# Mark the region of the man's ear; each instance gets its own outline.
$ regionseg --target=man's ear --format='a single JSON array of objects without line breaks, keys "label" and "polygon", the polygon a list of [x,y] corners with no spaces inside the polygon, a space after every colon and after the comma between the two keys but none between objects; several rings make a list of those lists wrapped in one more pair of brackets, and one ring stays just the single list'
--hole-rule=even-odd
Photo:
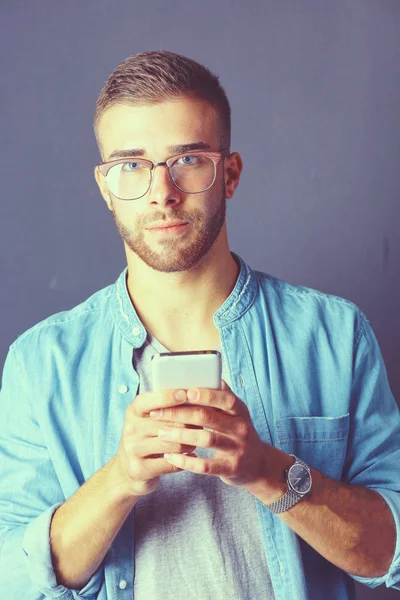
[{"label": "man's ear", "polygon": [[224,176],[225,176],[225,188],[226,198],[228,199],[232,198],[237,187],[239,183],[240,177],[243,167],[243,162],[241,156],[238,152],[233,152],[229,157],[226,164]]},{"label": "man's ear", "polygon": [[97,184],[99,188],[100,192],[108,207],[111,212],[112,210],[111,203],[111,199],[109,193],[105,178],[100,172],[97,166],[94,169],[94,176]]}]

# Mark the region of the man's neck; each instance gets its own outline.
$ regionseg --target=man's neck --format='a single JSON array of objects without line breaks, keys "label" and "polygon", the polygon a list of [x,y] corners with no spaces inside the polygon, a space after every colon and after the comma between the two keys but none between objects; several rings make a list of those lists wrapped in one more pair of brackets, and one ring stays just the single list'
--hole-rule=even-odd
[{"label": "man's neck", "polygon": [[198,272],[187,274],[183,273],[171,274],[160,273],[151,285],[144,285],[142,280],[135,278],[134,270],[128,270],[128,280],[127,285],[130,297],[138,315],[145,327],[150,330],[155,329],[164,331],[171,334],[176,330],[181,332],[186,329],[192,332],[213,328],[213,316],[218,309],[230,295],[236,283],[241,268],[229,251],[224,257],[203,266]]}]

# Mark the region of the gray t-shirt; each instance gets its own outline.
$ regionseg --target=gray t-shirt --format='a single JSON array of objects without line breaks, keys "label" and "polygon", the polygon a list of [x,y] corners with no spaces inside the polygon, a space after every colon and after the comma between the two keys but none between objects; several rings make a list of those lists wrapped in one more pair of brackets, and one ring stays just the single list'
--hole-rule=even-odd
[{"label": "gray t-shirt", "polygon": [[[255,497],[248,492],[238,487],[226,485],[217,477],[182,471],[177,473],[161,476],[159,486],[154,492],[141,498],[134,507],[135,551],[134,600],[275,600],[263,546]],[[151,358],[155,353],[168,352],[149,332],[144,346],[134,351],[133,362],[140,379],[139,393],[152,390],[151,379]],[[231,388],[230,377],[221,347],[216,348],[222,354],[222,377]],[[208,458],[213,456],[215,450],[198,448],[194,451],[198,457]]]}]

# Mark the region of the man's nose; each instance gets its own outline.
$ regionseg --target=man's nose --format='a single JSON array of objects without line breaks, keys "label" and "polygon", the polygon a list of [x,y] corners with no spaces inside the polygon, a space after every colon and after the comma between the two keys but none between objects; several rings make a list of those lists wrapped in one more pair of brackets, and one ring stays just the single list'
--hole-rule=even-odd
[{"label": "man's nose", "polygon": [[164,164],[155,164],[155,165],[152,171],[152,180],[150,189],[148,192],[150,202],[164,203],[172,199],[179,201],[180,197],[180,191],[174,184],[169,173],[168,167]]}]

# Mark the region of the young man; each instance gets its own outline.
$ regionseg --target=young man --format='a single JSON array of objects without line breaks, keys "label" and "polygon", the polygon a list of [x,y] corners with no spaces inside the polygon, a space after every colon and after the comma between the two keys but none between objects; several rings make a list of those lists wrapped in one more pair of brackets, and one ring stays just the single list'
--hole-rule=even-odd
[{"label": "young man", "polygon": [[[218,78],[190,59],[167,51],[146,52],[127,59],[110,75],[97,102],[94,125],[103,162],[95,168],[95,178],[123,240],[128,265],[114,283],[71,310],[50,317],[21,335],[11,346],[4,366],[0,403],[0,597],[12,600],[91,598],[115,600],[220,599],[333,600],[354,598],[354,579],[372,587],[384,584],[400,591],[400,493],[399,489],[400,413],[392,395],[377,340],[365,315],[351,302],[257,272],[229,249],[225,221],[226,200],[233,197],[243,167],[239,153],[230,151],[230,108]],[[199,389],[199,396],[151,391],[150,362],[154,353],[218,348],[223,358],[223,390]]]}]

